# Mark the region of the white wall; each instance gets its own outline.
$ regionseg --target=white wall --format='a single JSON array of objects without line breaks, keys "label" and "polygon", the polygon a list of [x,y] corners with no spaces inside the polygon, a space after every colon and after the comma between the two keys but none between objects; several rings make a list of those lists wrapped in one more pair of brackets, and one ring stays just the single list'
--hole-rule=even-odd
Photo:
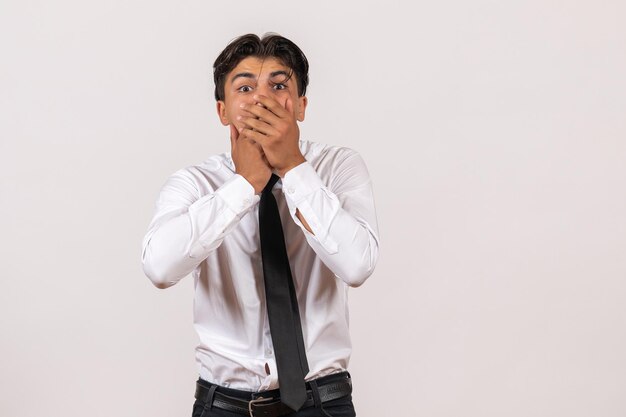
[{"label": "white wall", "polygon": [[355,401],[359,417],[414,416],[605,417],[626,415],[626,129],[625,3],[621,1],[543,1],[320,2],[101,1],[4,1],[0,7],[0,275],[0,416],[190,416],[195,378],[191,278],[164,292],[152,287],[140,268],[140,248],[160,186],[172,172],[229,148],[228,132],[215,117],[211,64],[226,43],[242,33],[276,31],[300,44],[311,62],[310,104],[301,135],[307,139],[353,147],[364,156],[374,182],[382,247],[378,268],[366,285],[351,292]]}]

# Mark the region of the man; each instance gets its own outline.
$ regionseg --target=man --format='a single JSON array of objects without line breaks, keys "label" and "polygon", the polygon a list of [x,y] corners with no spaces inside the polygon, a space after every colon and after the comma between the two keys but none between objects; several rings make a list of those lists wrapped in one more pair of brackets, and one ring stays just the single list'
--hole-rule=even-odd
[{"label": "man", "polygon": [[361,285],[372,273],[378,257],[378,236],[371,182],[363,159],[351,149],[300,140],[298,123],[304,120],[307,105],[308,63],[304,53],[290,40],[275,34],[266,34],[262,39],[249,33],[232,41],[214,62],[215,95],[220,122],[230,129],[231,151],[208,158],[201,164],[176,171],[163,186],[156,205],[156,211],[143,242],[142,263],[146,274],[158,288],[169,288],[191,272],[195,283],[194,322],[200,341],[196,353],[199,370],[193,416],[354,416],[350,376],[347,371],[351,347],[348,329],[347,288]]}]

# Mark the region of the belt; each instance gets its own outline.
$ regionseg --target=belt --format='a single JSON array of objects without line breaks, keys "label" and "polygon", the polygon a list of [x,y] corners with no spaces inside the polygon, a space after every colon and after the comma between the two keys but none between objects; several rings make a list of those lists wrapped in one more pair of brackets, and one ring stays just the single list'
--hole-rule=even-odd
[{"label": "belt", "polygon": [[[227,395],[219,391],[219,386],[202,381],[198,381],[196,385],[195,398],[205,402],[212,401],[210,406],[247,416],[256,417],[277,417],[295,412],[280,401],[279,390],[250,393],[252,399],[248,400]],[[352,388],[350,374],[346,373],[341,379],[334,378],[325,383],[325,378],[321,378],[315,384],[307,383],[307,399],[301,408],[307,408],[315,405],[315,385],[319,394],[319,401],[323,403],[344,397],[351,394]],[[208,384],[208,387],[200,384]]]}]

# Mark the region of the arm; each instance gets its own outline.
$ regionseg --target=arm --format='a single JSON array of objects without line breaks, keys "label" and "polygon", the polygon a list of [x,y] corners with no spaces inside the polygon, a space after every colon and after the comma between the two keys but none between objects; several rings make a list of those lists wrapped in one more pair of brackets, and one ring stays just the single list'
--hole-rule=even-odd
[{"label": "arm", "polygon": [[195,269],[214,250],[221,244],[227,234],[238,224],[240,219],[261,199],[256,194],[261,191],[271,175],[270,167],[263,158],[262,148],[252,140],[245,138],[240,139],[237,129],[230,125],[231,153],[237,173],[212,193],[200,197],[197,180],[189,170],[180,170],[173,175],[162,188],[157,205],[156,212],[143,243],[142,262],[145,273],[158,288],[165,288],[172,286]]},{"label": "arm", "polygon": [[283,178],[283,191],[293,219],[302,229],[309,244],[321,259],[338,277],[351,286],[359,286],[371,275],[377,262],[379,242],[372,187],[367,169],[361,157],[354,151],[345,149],[327,188],[310,163],[305,162],[288,171]]},{"label": "arm", "polygon": [[243,104],[241,108],[251,116],[239,115],[238,120],[243,124],[242,135],[255,141],[261,146],[269,165],[275,168],[283,180],[283,187],[292,218],[303,230],[309,244],[326,265],[341,279],[351,286],[360,286],[372,273],[378,257],[378,237],[372,190],[366,166],[358,154],[350,149],[342,149],[333,162],[328,188],[313,168],[304,158],[298,146],[299,132],[296,120],[303,120],[303,108],[300,109],[300,119],[296,117],[293,103],[288,97],[282,105],[274,99],[255,94],[256,103]]},{"label": "arm", "polygon": [[172,286],[195,269],[208,255],[220,245],[227,234],[237,225],[239,221],[259,200],[252,185],[240,175],[233,176],[214,192],[200,197],[195,177],[187,170],[180,170],[171,176],[162,188],[156,206],[156,211],[143,240],[142,263],[144,272],[157,288],[166,288]]}]

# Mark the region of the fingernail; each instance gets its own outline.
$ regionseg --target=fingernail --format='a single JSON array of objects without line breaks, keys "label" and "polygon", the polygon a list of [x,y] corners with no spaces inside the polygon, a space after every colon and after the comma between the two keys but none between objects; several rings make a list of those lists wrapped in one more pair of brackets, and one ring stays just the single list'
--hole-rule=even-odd
[{"label": "fingernail", "polygon": [[240,108],[245,108],[246,107],[246,103],[241,103],[240,106]]}]

